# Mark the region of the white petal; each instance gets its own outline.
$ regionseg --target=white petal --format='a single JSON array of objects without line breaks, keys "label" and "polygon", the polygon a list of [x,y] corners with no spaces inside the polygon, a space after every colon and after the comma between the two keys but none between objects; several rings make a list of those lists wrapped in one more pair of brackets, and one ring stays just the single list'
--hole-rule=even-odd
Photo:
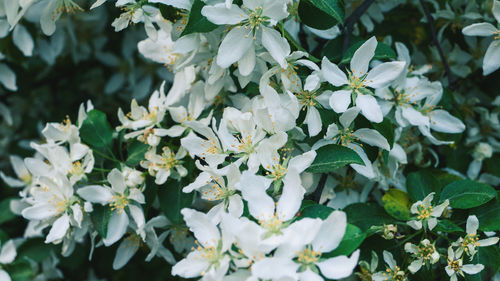
[{"label": "white petal", "polygon": [[354,135],[362,141],[370,145],[379,147],[388,151],[390,150],[390,146],[386,138],[377,131],[372,129],[362,128],[354,132]]},{"label": "white petal", "polygon": [[479,226],[479,222],[476,216],[474,215],[472,215],[468,217],[466,225],[466,233],[470,235],[470,234],[474,234],[475,235]]},{"label": "white petal", "polygon": [[238,62],[238,68],[241,75],[246,76],[250,75],[254,69],[255,67],[256,59],[255,48],[252,43],[252,45],[251,46],[245,54]]},{"label": "white petal", "polygon": [[247,171],[242,173],[240,180],[237,186],[241,191],[244,199],[248,202],[248,206],[250,214],[255,218],[260,219],[268,219],[274,215],[275,204],[273,199],[267,195],[265,191],[269,186],[272,180],[266,178],[261,176],[254,175],[250,172]]},{"label": "white petal", "polygon": [[326,220],[324,220],[318,233],[312,244],[314,251],[325,253],[331,252],[333,250],[339,245],[345,233],[347,222],[346,214],[341,211],[333,211]]},{"label": "white petal", "polygon": [[287,40],[281,36],[279,32],[273,29],[261,25],[262,29],[262,44],[268,51],[271,55],[278,63],[283,68],[287,68],[287,62],[285,58],[290,54],[290,47]]},{"label": "white petal", "polygon": [[325,57],[324,56],[322,61],[321,68],[321,72],[325,80],[329,82],[331,84],[335,86],[341,86],[347,84],[348,82],[347,78],[345,74],[336,64],[332,63]]},{"label": "white petal", "polygon": [[357,250],[350,256],[352,257],[342,256],[334,257],[318,263],[317,264],[320,269],[322,274],[326,277],[330,279],[338,279],[345,278],[351,275],[358,262],[360,252]]},{"label": "white petal", "polygon": [[467,265],[463,265],[462,269],[465,273],[470,274],[476,274],[480,272],[484,269],[484,265],[480,264],[473,265],[471,264],[465,264]]},{"label": "white petal", "polygon": [[309,106],[307,112],[305,122],[308,126],[308,132],[310,137],[315,136],[321,131],[322,127],[321,117],[318,110],[313,106]]},{"label": "white petal", "polygon": [[460,133],[464,131],[465,127],[464,123],[459,119],[453,116],[449,113],[447,111],[438,109],[433,111],[430,113],[431,125],[431,129],[439,132],[450,133]]},{"label": "white petal", "polygon": [[407,224],[411,227],[416,230],[420,230],[422,228],[422,224],[421,221],[411,220],[412,221],[408,221]]},{"label": "white petal", "polygon": [[14,43],[19,50],[26,56],[28,57],[32,55],[34,46],[34,42],[33,39],[29,33],[23,25],[18,24],[14,29],[12,38]]},{"label": "white petal", "polygon": [[42,204],[38,205],[35,205],[31,207],[25,208],[22,212],[22,214],[25,219],[32,220],[41,220],[49,218],[57,214],[57,211],[55,207],[51,204]]},{"label": "white petal", "polygon": [[202,253],[195,251],[188,254],[186,258],[180,261],[172,267],[171,273],[173,276],[178,275],[185,278],[192,278],[200,276],[202,272],[203,272],[210,266],[210,262],[206,258],[202,257]]},{"label": "white petal", "polygon": [[284,185],[282,194],[278,202],[276,209],[276,213],[279,219],[286,221],[292,219],[295,215],[299,209],[302,202],[304,196],[305,190],[302,186],[300,177],[298,173],[292,169],[289,169],[283,181]]},{"label": "white petal", "polygon": [[14,243],[14,240],[10,240],[5,243],[6,244],[1,245],[0,258],[0,263],[3,264],[9,264],[14,261],[15,257],[17,256],[16,247]]},{"label": "white petal", "polygon": [[12,91],[17,91],[16,80],[16,76],[14,72],[6,65],[2,63],[0,63],[0,83],[2,83],[4,87]]},{"label": "white petal", "polygon": [[334,92],[333,93],[329,100],[329,104],[330,106],[335,112],[340,113],[345,112],[349,106],[351,102],[351,95],[352,91],[350,90],[339,90]]},{"label": "white petal", "polygon": [[65,214],[59,218],[54,222],[50,231],[46,238],[45,243],[51,243],[58,240],[62,239],[65,235],[70,226],[69,222],[69,216]]},{"label": "white petal", "polygon": [[311,74],[306,78],[306,82],[304,86],[304,90],[309,91],[313,91],[319,87],[320,82],[320,78],[319,76],[315,74]]},{"label": "white petal", "polygon": [[111,199],[112,199],[113,195],[109,189],[109,188],[104,187],[95,185],[91,186],[87,186],[80,188],[77,190],[77,194],[83,198],[85,200],[94,203],[100,203],[101,205],[105,205],[109,203],[110,203]]},{"label": "white petal", "polygon": [[497,30],[492,24],[483,22],[485,23],[477,23],[467,26],[462,29],[462,33],[465,35],[470,36],[490,36],[494,34]]},{"label": "white petal", "polygon": [[429,117],[424,115],[420,112],[416,110],[411,106],[406,106],[401,108],[402,115],[411,125],[418,126],[428,126],[429,124]]},{"label": "white petal", "polygon": [[294,262],[290,259],[277,257],[273,257],[271,258],[265,258],[258,261],[252,266],[252,275],[256,277],[260,278],[264,280],[297,280],[297,274],[296,272],[299,265]]},{"label": "white petal", "polygon": [[483,75],[488,75],[497,70],[500,66],[500,44],[498,44],[498,41],[493,41],[489,46],[483,59]]},{"label": "white petal", "polygon": [[416,259],[418,260],[414,260],[408,267],[408,270],[413,274],[417,272],[422,267],[423,263],[423,259]]},{"label": "white petal", "polygon": [[112,213],[109,221],[108,226],[106,238],[103,238],[103,242],[105,246],[109,246],[113,244],[122,238],[126,231],[129,223],[129,218],[125,211],[121,210],[117,210]]},{"label": "white petal", "polygon": [[0,281],[12,281],[8,273],[5,271],[1,269],[0,270]]},{"label": "white petal", "polygon": [[107,179],[110,184],[111,184],[112,188],[115,192],[122,193],[125,191],[126,187],[125,179],[123,175],[119,170],[115,168],[108,174]]},{"label": "white petal", "polygon": [[306,271],[299,273],[299,277],[301,281],[323,281],[324,279],[318,274],[314,272],[309,268],[307,268]]},{"label": "white petal", "polygon": [[498,243],[499,242],[499,238],[497,237],[492,237],[490,238],[484,239],[477,241],[478,244],[476,245],[483,247],[494,245]]},{"label": "white petal", "polygon": [[383,121],[383,115],[380,106],[379,106],[377,101],[373,96],[369,95],[359,94],[356,99],[356,106],[358,106],[361,110],[362,114],[369,120],[376,123],[379,123]]},{"label": "white petal", "polygon": [[346,128],[350,127],[355,118],[357,117],[360,111],[361,110],[357,107],[352,107],[345,111],[339,118],[339,120],[343,127]]},{"label": "white petal", "polygon": [[213,6],[204,6],[201,11],[201,14],[207,18],[210,21],[218,25],[226,25],[224,24],[232,25],[236,24],[240,22],[246,18],[248,18],[248,15],[236,5],[232,5],[228,9],[224,3],[220,3]]},{"label": "white petal", "polygon": [[363,75],[368,71],[369,63],[375,54],[375,50],[378,44],[376,38],[373,36],[364,43],[357,49],[352,58],[350,64],[350,68],[354,76],[359,77]]},{"label": "white petal", "polygon": [[393,62],[388,62],[380,64],[371,70],[369,72],[365,79],[365,85],[374,88],[380,88],[386,86],[395,79],[399,76],[405,67],[406,63],[402,61],[395,61]]},{"label": "white petal", "polygon": [[291,158],[288,164],[288,169],[293,168],[298,174],[302,173],[305,169],[309,167],[314,160],[316,156],[316,152],[314,151],[309,151],[295,157]]},{"label": "white petal", "polygon": [[113,265],[112,266],[114,270],[117,270],[121,268],[126,265],[131,258],[132,258],[139,248],[140,243],[138,241],[136,242],[133,238],[131,239],[124,239],[119,245],[113,261]]},{"label": "white petal", "polygon": [[494,16],[497,22],[500,22],[500,1],[496,0],[493,1],[492,13]]},{"label": "white petal", "polygon": [[216,247],[220,238],[220,234],[218,229],[206,214],[197,211],[192,209],[185,208],[181,210],[181,212],[187,225],[196,238],[202,246],[207,247],[211,246]]},{"label": "white petal", "polygon": [[248,30],[240,27],[235,27],[226,35],[219,48],[217,56],[217,63],[220,67],[224,68],[228,68],[232,64],[241,59],[253,43],[253,38],[248,35]]}]

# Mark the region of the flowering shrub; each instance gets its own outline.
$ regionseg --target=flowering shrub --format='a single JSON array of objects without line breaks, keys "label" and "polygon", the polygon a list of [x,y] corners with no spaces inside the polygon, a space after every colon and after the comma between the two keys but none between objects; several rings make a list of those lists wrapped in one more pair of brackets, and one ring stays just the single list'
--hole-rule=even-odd
[{"label": "flowering shrub", "polygon": [[500,150],[500,102],[494,80],[500,78],[500,1],[382,0],[349,1],[333,0],[123,0],[113,1],[41,0],[0,0],[0,68],[1,160],[3,186],[0,192],[0,280],[136,280],[141,277],[156,280],[339,280],[500,280],[500,250],[496,231],[500,231],[499,170],[496,155]]}]

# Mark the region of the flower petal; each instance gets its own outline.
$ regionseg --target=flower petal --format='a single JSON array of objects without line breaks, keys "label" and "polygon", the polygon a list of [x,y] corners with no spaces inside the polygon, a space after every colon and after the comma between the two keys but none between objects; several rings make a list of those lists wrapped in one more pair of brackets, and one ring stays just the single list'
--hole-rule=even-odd
[{"label": "flower petal", "polygon": [[281,36],[279,32],[273,29],[261,25],[262,31],[262,44],[268,51],[271,55],[278,63],[283,68],[287,68],[287,62],[285,58],[290,54],[290,47],[287,40]]},{"label": "flower petal", "polygon": [[93,185],[91,186],[87,186],[80,188],[77,190],[77,194],[83,198],[85,200],[94,203],[98,203],[102,205],[106,205],[106,204],[110,203],[111,199],[112,199],[113,195],[109,189],[105,187],[101,186]]},{"label": "flower petal", "polygon": [[355,52],[351,60],[350,64],[350,68],[354,76],[359,77],[363,75],[368,71],[369,63],[373,57],[378,43],[374,35],[360,46]]},{"label": "flower petal", "polygon": [[390,150],[390,146],[386,138],[377,131],[372,129],[364,128],[362,128],[354,132],[354,136],[355,136],[361,140],[361,141],[370,145],[379,147],[388,151]]},{"label": "flower petal", "polygon": [[383,116],[382,111],[377,101],[373,96],[369,95],[359,94],[356,99],[356,106],[358,106],[361,110],[362,114],[370,121],[377,123],[379,123],[383,121]]},{"label": "flower petal", "polygon": [[498,30],[493,25],[489,23],[484,22],[482,23],[477,23],[467,26],[462,29],[462,33],[465,35],[470,36],[483,36],[488,37],[486,36],[491,36]]},{"label": "flower petal", "polygon": [[68,214],[64,214],[54,222],[50,231],[45,240],[45,243],[51,243],[58,240],[62,239],[65,235],[70,226],[70,222]]},{"label": "flower petal", "polygon": [[358,250],[351,255],[351,257],[343,256],[334,257],[318,263],[317,264],[320,269],[322,274],[329,279],[340,279],[345,278],[351,275],[358,262],[360,251]]},{"label": "flower petal", "polygon": [[132,258],[139,248],[140,243],[135,241],[133,237],[129,238],[131,239],[124,239],[120,244],[118,247],[112,266],[114,270],[117,270],[121,268],[126,265],[131,258]]},{"label": "flower petal", "polygon": [[453,116],[449,113],[447,111],[438,109],[433,111],[430,113],[431,125],[431,129],[439,132],[450,133],[460,133],[465,130],[465,126],[463,122],[459,119]]},{"label": "flower petal", "polygon": [[340,86],[344,85],[348,83],[347,77],[343,71],[335,64],[331,62],[325,57],[323,57],[321,67],[321,73],[326,81],[335,86]]},{"label": "flower petal", "polygon": [[500,66],[500,45],[497,41],[493,41],[489,46],[483,59],[483,75],[488,75],[497,70]]},{"label": "flower petal", "polygon": [[312,243],[313,249],[315,251],[323,253],[328,253],[335,249],[340,243],[345,233],[347,225],[347,220],[345,212],[335,210],[331,213],[326,220],[324,220],[318,233]]},{"label": "flower petal", "polygon": [[249,34],[248,30],[240,27],[235,27],[226,35],[219,48],[217,56],[217,63],[220,67],[224,68],[228,68],[232,64],[241,59],[253,43],[253,38]]},{"label": "flower petal", "polygon": [[107,233],[106,238],[103,238],[103,242],[105,246],[109,246],[113,244],[122,238],[126,231],[129,223],[129,219],[127,213],[122,210],[115,210],[111,215],[108,225]]},{"label": "flower petal", "polygon": [[201,11],[201,14],[206,17],[209,21],[218,25],[233,25],[238,23],[247,18],[248,18],[248,15],[236,5],[232,5],[228,9],[224,3],[220,3],[212,6],[204,6]]},{"label": "flower petal", "polygon": [[329,104],[330,106],[335,112],[340,113],[345,112],[349,106],[351,102],[351,95],[352,91],[350,90],[339,90],[334,92],[333,93],[329,100]]},{"label": "flower petal", "polygon": [[219,231],[215,225],[206,214],[197,211],[192,209],[184,208],[181,212],[187,225],[196,238],[203,247],[209,247],[211,246],[216,247],[220,238],[220,234]]},{"label": "flower petal", "polygon": [[399,76],[404,69],[407,64],[403,61],[396,61],[392,62],[388,62],[377,65],[376,67],[369,71],[367,76],[366,76],[364,84],[375,89],[380,88],[386,86],[395,79]]}]

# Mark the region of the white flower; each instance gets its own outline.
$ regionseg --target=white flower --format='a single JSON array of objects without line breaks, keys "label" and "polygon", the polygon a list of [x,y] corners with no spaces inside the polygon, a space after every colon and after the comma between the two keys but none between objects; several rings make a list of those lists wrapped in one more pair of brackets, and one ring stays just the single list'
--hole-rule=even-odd
[{"label": "white flower", "polygon": [[23,187],[31,184],[32,180],[32,176],[26,167],[22,158],[13,155],[9,157],[13,169],[18,179],[13,178],[6,175],[0,171],[0,177],[5,183],[11,187]]},{"label": "white flower", "polygon": [[457,275],[464,277],[464,273],[471,274],[476,274],[482,271],[485,267],[481,264],[463,264],[462,251],[458,252],[453,250],[451,246],[448,249],[448,264],[445,268],[446,273],[450,276],[450,281],[458,281]]},{"label": "white flower", "polygon": [[172,152],[167,146],[162,148],[162,154],[160,155],[156,154],[156,147],[152,147],[145,155],[146,160],[141,162],[141,166],[148,169],[150,175],[155,176],[156,180],[155,181],[156,184],[160,185],[164,184],[175,169],[176,173],[176,177],[181,178],[187,175],[187,169],[182,166],[182,160],[187,154],[186,150],[182,146],[177,153]]},{"label": "white flower", "polygon": [[52,226],[45,240],[46,243],[59,243],[67,233],[71,226],[80,227],[83,219],[82,207],[78,198],[73,195],[73,187],[66,177],[60,173],[56,173],[49,178],[44,176],[39,177],[36,181],[35,186],[30,189],[29,194],[25,201],[32,205],[22,210],[22,216],[28,220],[45,221]]},{"label": "white flower", "polygon": [[466,232],[467,234],[464,238],[460,237],[456,242],[452,243],[452,246],[459,247],[459,251],[463,251],[472,259],[477,252],[476,247],[485,247],[497,244],[500,238],[496,237],[491,237],[484,239],[479,240],[479,236],[477,232],[479,226],[479,222],[475,214],[468,217],[466,225]]},{"label": "white flower", "polygon": [[286,39],[282,38],[279,32],[268,26],[273,26],[279,21],[287,17],[286,1],[281,0],[244,0],[242,9],[233,3],[228,9],[225,3],[221,3],[203,7],[202,13],[210,21],[219,25],[235,25],[227,34],[221,43],[217,56],[217,64],[223,68],[227,68],[232,64],[236,62],[240,65],[249,64],[244,67],[246,69],[253,69],[255,64],[255,49],[261,44],[281,66],[282,68],[286,68],[286,62],[285,57],[290,54],[290,47]]},{"label": "white flower", "polygon": [[380,107],[372,92],[367,87],[376,89],[386,86],[399,76],[406,64],[404,61],[398,61],[383,63],[368,71],[369,64],[375,53],[377,42],[376,37],[372,37],[358,48],[351,59],[350,66],[349,77],[347,77],[341,69],[324,57],[322,61],[321,72],[325,80],[333,85],[338,87],[346,85],[344,89],[333,92],[329,101],[329,105],[335,112],[340,113],[344,112],[348,109],[352,99],[356,106],[360,108],[362,114],[369,120],[377,123],[382,122],[383,118],[382,112]]},{"label": "white flower", "polygon": [[107,179],[112,187],[94,185],[82,187],[77,190],[78,195],[87,201],[94,203],[98,203],[102,205],[110,205],[112,213],[108,225],[107,236],[102,240],[107,247],[118,241],[125,233],[129,224],[129,214],[135,223],[138,229],[142,228],[145,222],[143,211],[139,204],[144,204],[145,200],[144,196],[138,188],[131,188],[127,187],[124,176],[119,170],[115,168],[108,174]]},{"label": "white flower", "polygon": [[472,154],[473,158],[473,160],[469,165],[467,172],[467,176],[471,179],[476,179],[478,176],[482,167],[483,161],[484,159],[491,158],[493,154],[493,150],[492,146],[488,143],[484,142],[481,142],[476,145]]},{"label": "white flower", "polygon": [[[477,23],[467,26],[462,29],[462,34],[469,36],[476,36],[489,37],[493,36],[493,40],[490,44],[483,59],[483,75],[488,75],[500,68],[500,30],[490,23],[482,22],[484,23]],[[494,0],[493,2],[492,13],[495,18],[497,22],[500,22],[500,0]]]},{"label": "white flower", "polygon": [[200,276],[214,275],[223,274],[224,276],[228,269],[230,259],[226,252],[233,242],[226,239],[227,237],[221,234],[217,226],[206,214],[190,209],[183,209],[181,212],[187,225],[196,238],[198,246],[183,259],[173,266],[172,271],[173,276],[177,275],[186,278],[192,278]]},{"label": "white flower", "polygon": [[397,264],[393,257],[393,255],[389,252],[384,250],[383,252],[383,256],[384,260],[388,266],[388,267],[385,271],[379,272],[376,273],[372,275],[372,280],[375,281],[408,281],[405,271],[400,268]]},{"label": "white flower", "polygon": [[407,224],[416,230],[421,229],[423,225],[431,230],[436,226],[438,222],[437,218],[441,216],[444,210],[448,207],[449,203],[448,199],[444,201],[444,202],[437,206],[432,206],[432,201],[434,197],[435,192],[432,192],[421,201],[420,200],[416,202],[412,205],[410,209],[411,213],[416,215],[413,220],[407,222]]},{"label": "white flower", "polygon": [[12,279],[6,271],[2,269],[2,265],[7,265],[13,262],[17,255],[16,248],[16,247],[13,240],[8,240],[4,245],[0,245],[0,280],[3,281],[9,281]]},{"label": "white flower", "polygon": [[145,57],[155,62],[160,63],[166,65],[174,65],[179,58],[179,54],[174,52],[174,42],[172,41],[171,34],[172,24],[169,22],[162,22],[161,28],[158,31],[156,40],[149,37],[139,42],[137,46],[140,53]]},{"label": "white flower", "polygon": [[411,254],[414,259],[410,265],[408,266],[408,270],[414,275],[423,265],[428,264],[433,264],[439,261],[439,254],[436,250],[434,243],[432,243],[427,239],[425,239],[420,242],[418,246],[409,242],[406,243],[404,247],[405,251]]}]

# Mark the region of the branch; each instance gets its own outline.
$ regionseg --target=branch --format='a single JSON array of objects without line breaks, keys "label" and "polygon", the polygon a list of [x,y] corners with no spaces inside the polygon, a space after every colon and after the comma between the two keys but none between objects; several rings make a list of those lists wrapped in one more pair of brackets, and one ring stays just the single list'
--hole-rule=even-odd
[{"label": "branch", "polygon": [[317,187],[313,193],[312,196],[312,200],[318,203],[319,203],[324,187],[325,186],[328,174],[326,173],[324,173],[322,174]]},{"label": "branch", "polygon": [[425,4],[423,0],[419,0],[420,4],[422,7],[430,28],[431,29],[433,45],[436,46],[445,71],[445,75],[447,76],[448,82],[448,88],[453,89],[454,80],[451,74],[451,72],[449,66],[445,57],[443,51],[437,38],[436,31],[434,25],[434,20],[428,8]]},{"label": "branch", "polygon": [[365,0],[360,6],[353,11],[349,17],[345,20],[343,34],[344,32],[344,38],[342,54],[343,55],[348,48],[349,46],[350,39],[350,35],[352,31],[354,25],[359,19],[366,11],[375,1],[376,0]]}]

